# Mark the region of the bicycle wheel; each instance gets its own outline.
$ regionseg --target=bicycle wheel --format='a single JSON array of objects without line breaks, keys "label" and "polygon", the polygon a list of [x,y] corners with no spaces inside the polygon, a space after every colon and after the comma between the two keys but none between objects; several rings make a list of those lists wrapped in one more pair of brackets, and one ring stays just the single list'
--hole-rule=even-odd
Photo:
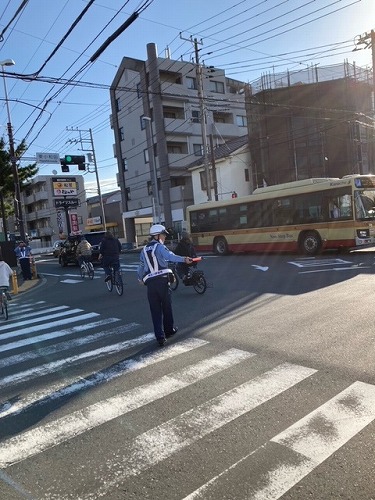
[{"label": "bicycle wheel", "polygon": [[106,285],[109,292],[111,292],[113,288],[114,281],[113,270],[111,270],[111,279],[107,281],[106,280]]},{"label": "bicycle wheel", "polygon": [[199,294],[203,294],[206,291],[207,285],[205,278],[203,275],[197,276],[199,277],[194,278],[193,285],[194,290]]},{"label": "bicycle wheel", "polygon": [[80,268],[81,278],[84,279],[85,275],[85,267],[83,263]]},{"label": "bicycle wheel", "polygon": [[179,279],[177,273],[174,271],[173,270],[174,281],[169,283],[170,288],[172,291],[176,291],[178,287],[179,283]]},{"label": "bicycle wheel", "polygon": [[87,265],[88,271],[88,275],[89,279],[93,280],[94,276],[94,268],[92,263],[90,261]]},{"label": "bicycle wheel", "polygon": [[114,283],[116,290],[117,293],[120,297],[123,293],[123,283],[121,274],[119,272],[115,272],[115,276],[114,279],[115,283]]}]

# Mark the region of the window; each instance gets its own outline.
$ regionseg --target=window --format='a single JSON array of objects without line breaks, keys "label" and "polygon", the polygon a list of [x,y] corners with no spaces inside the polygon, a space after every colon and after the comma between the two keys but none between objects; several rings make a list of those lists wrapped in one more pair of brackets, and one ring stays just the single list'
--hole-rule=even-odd
[{"label": "window", "polygon": [[141,98],[142,95],[141,90],[141,83],[139,83],[141,82],[137,83],[136,90],[137,88],[137,97],[140,98]]},{"label": "window", "polygon": [[197,110],[193,110],[192,113],[192,120],[190,120],[194,123],[200,123],[200,112]]},{"label": "window", "polygon": [[127,163],[127,159],[125,158],[123,158],[122,161],[123,171],[127,171],[128,169]]},{"label": "window", "polygon": [[121,103],[119,98],[117,98],[116,101],[116,110],[117,112],[121,111],[122,107],[121,109]]},{"label": "window", "polygon": [[240,127],[246,127],[247,125],[247,120],[246,116],[237,115],[236,118],[236,124]]},{"label": "window", "polygon": [[120,127],[118,131],[120,139],[120,141],[123,141],[124,139],[124,128],[122,127]]},{"label": "window", "polygon": [[[201,171],[200,174],[200,178],[201,188],[203,191],[207,191],[206,173],[205,171]],[[212,190],[214,186],[212,176],[212,170],[209,170],[210,186],[210,187]]]},{"label": "window", "polygon": [[146,127],[146,121],[143,119],[145,115],[141,115],[140,118],[140,122],[141,130],[144,130]]},{"label": "window", "polygon": [[127,200],[131,200],[131,198],[130,187],[126,187],[126,194]]},{"label": "window", "polygon": [[248,182],[250,181],[249,173],[249,169],[245,168],[244,170],[245,176],[245,181]]},{"label": "window", "polygon": [[144,154],[144,159],[145,163],[149,163],[149,156],[147,148],[146,150],[145,148],[143,152]]},{"label": "window", "polygon": [[197,90],[197,81],[195,77],[186,77],[186,81],[187,87],[188,89]]},{"label": "window", "polygon": [[208,83],[210,83],[209,87],[212,92],[219,93],[224,93],[224,84],[223,82],[215,81],[212,80]]},{"label": "window", "polygon": [[152,196],[153,194],[152,183],[151,181],[147,181],[147,191],[149,196]]},{"label": "window", "polygon": [[203,154],[203,149],[202,144],[193,144],[194,155],[197,156],[202,156]]},{"label": "window", "polygon": [[182,148],[181,146],[177,144],[173,144],[169,143],[167,146],[167,152],[173,154],[182,154]]}]

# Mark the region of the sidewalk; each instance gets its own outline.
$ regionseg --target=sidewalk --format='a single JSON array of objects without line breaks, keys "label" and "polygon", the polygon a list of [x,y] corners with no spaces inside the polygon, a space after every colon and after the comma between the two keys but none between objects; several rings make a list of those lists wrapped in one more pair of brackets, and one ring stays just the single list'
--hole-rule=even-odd
[{"label": "sidewalk", "polygon": [[13,287],[11,285],[10,288],[10,292],[11,294],[14,298],[23,293],[26,292],[40,284],[43,280],[39,277],[36,278],[31,280],[23,281],[22,275],[17,275],[18,281],[18,293],[14,293]]}]

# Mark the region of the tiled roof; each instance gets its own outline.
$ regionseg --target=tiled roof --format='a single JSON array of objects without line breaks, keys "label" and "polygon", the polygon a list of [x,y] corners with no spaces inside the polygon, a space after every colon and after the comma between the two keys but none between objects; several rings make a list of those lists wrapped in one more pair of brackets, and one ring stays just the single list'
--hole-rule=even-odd
[{"label": "tiled roof", "polygon": [[[215,147],[214,150],[214,154],[215,160],[219,160],[227,157],[231,155],[236,151],[246,145],[248,141],[248,134],[229,140],[225,143]],[[189,164],[186,168],[189,168],[201,165],[203,165],[204,161],[203,155],[193,162]],[[210,161],[210,154],[209,156],[209,163]]]}]

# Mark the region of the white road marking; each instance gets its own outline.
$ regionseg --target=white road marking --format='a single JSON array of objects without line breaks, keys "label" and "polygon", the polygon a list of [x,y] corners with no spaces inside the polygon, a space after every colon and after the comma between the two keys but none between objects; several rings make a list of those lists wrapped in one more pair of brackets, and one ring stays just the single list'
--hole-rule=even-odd
[{"label": "white road marking", "polygon": [[[277,500],[308,474],[375,419],[375,386],[360,382],[356,382],[333,398],[270,440],[270,441],[286,447],[296,452],[297,456],[294,464],[284,463],[265,473],[259,482],[266,485],[259,488],[256,492],[251,494],[251,500]],[[245,460],[265,447],[264,445],[257,450],[254,450],[187,496],[184,500],[194,500],[212,497],[214,487],[219,479],[227,480],[225,476]]]},{"label": "white road marking", "polygon": [[267,266],[262,266],[256,265],[252,265],[252,267],[256,268],[258,270],[264,271],[264,272],[268,270],[270,268]]},{"label": "white road marking", "polygon": [[[0,368],[23,362],[32,359],[49,356],[57,351],[59,352],[92,342],[104,337],[126,332],[139,325],[134,323],[115,329],[105,330],[85,337],[81,337],[58,343],[44,348],[34,349],[32,351],[24,352],[6,358],[0,359]],[[47,340],[53,339],[74,334],[76,332],[80,332],[93,328],[105,326],[121,320],[117,318],[106,318],[101,320],[73,327],[68,329],[24,339],[0,346],[2,352],[23,347],[27,345],[38,344]]]},{"label": "white road marking", "polygon": [[348,264],[352,265],[353,263],[351,261],[347,261],[342,259],[335,258],[333,259],[316,259],[308,260],[300,261],[302,260],[288,262],[288,263],[301,268],[313,267],[324,266],[341,265]]},{"label": "white road marking", "polygon": [[[69,379],[65,379],[63,383],[55,384],[51,386],[46,390],[41,390],[26,396],[21,401],[11,402],[4,402],[7,406],[0,410],[0,418],[11,414],[14,415],[19,413],[26,409],[31,405],[44,404],[64,396],[73,394],[99,384],[104,383],[120,376],[128,372],[132,372],[190,351],[199,348],[208,344],[208,342],[198,339],[188,339],[177,343],[152,353],[125,360],[107,369],[89,374],[84,377]],[[154,339],[154,333],[149,333],[132,340],[132,344],[129,343],[129,347],[147,342]]]},{"label": "white road marking", "polygon": [[307,271],[302,271],[297,274],[301,274],[317,273],[321,272],[340,271],[349,270],[353,270],[362,269],[360,270],[366,269],[370,269],[370,266],[355,265],[351,265],[353,266],[340,268],[323,269]]},{"label": "white road marking", "polygon": [[27,431],[21,435],[9,439],[2,443],[2,452],[0,458],[0,467],[4,468],[43,451],[116,418],[144,405],[177,391],[209,376],[219,372],[254,355],[237,349],[231,349],[223,353],[186,368],[177,373],[165,376],[158,380],[95,404],[40,427]]},{"label": "white road marking", "polygon": [[[232,421],[242,415],[262,404],[314,374],[316,370],[300,366],[285,363],[231,390],[212,399],[205,403],[142,434],[135,439],[124,452],[124,456],[117,456],[108,460],[103,470],[116,470],[115,479],[108,479],[107,475],[101,478],[103,486],[95,492],[94,496],[90,493],[82,498],[98,498],[104,495],[118,483],[127,478],[136,475],[158,463]],[[97,475],[101,474],[98,470]]]},{"label": "white road marking", "polygon": [[268,474],[268,484],[253,497],[254,500],[263,500],[278,499],[293,486],[375,419],[375,386],[360,382],[355,382],[345,390],[271,440],[296,452],[303,460],[294,466],[290,464],[282,466]]},{"label": "white road marking", "polygon": [[[81,314],[72,318],[66,318],[48,323],[35,325],[31,326],[8,333],[2,333],[0,336],[0,341],[8,338],[16,338],[20,336],[34,332],[39,332],[43,330],[51,329],[60,326],[75,323],[99,316],[99,313],[87,313],[85,314]],[[67,311],[67,314],[70,314],[75,311],[82,311],[77,309],[78,310],[73,310]],[[55,316],[61,316],[65,313],[59,313],[59,315],[52,315]]]},{"label": "white road marking", "polygon": [[29,310],[24,310],[20,315],[17,307],[16,315],[14,318],[10,317],[8,323],[21,320],[21,319],[28,318],[28,319],[34,317],[44,315],[61,310],[65,310],[69,308],[69,306],[55,306],[57,307],[44,308],[35,310],[35,308],[33,308]]},{"label": "white road marking", "polygon": [[[0,331],[11,329],[17,329],[17,336],[19,332],[18,328],[25,325],[29,325],[36,322],[46,321],[52,319],[73,314],[77,314],[83,312],[83,310],[76,308],[74,309],[70,309],[53,314],[48,314],[42,318],[30,318],[30,320],[26,319],[23,321],[19,321],[15,319],[16,322],[8,323],[0,326]],[[27,329],[27,332],[31,330]]]},{"label": "white road marking", "polygon": [[[137,341],[128,340],[121,342],[105,346],[91,351],[83,352],[83,353],[35,367],[27,370],[10,375],[0,379],[0,388],[12,384],[19,383],[25,380],[29,380],[33,378],[40,377],[57,371],[64,367],[93,358],[99,358],[103,356],[129,348],[130,345],[138,343]],[[151,334],[147,341],[151,339]]]}]

